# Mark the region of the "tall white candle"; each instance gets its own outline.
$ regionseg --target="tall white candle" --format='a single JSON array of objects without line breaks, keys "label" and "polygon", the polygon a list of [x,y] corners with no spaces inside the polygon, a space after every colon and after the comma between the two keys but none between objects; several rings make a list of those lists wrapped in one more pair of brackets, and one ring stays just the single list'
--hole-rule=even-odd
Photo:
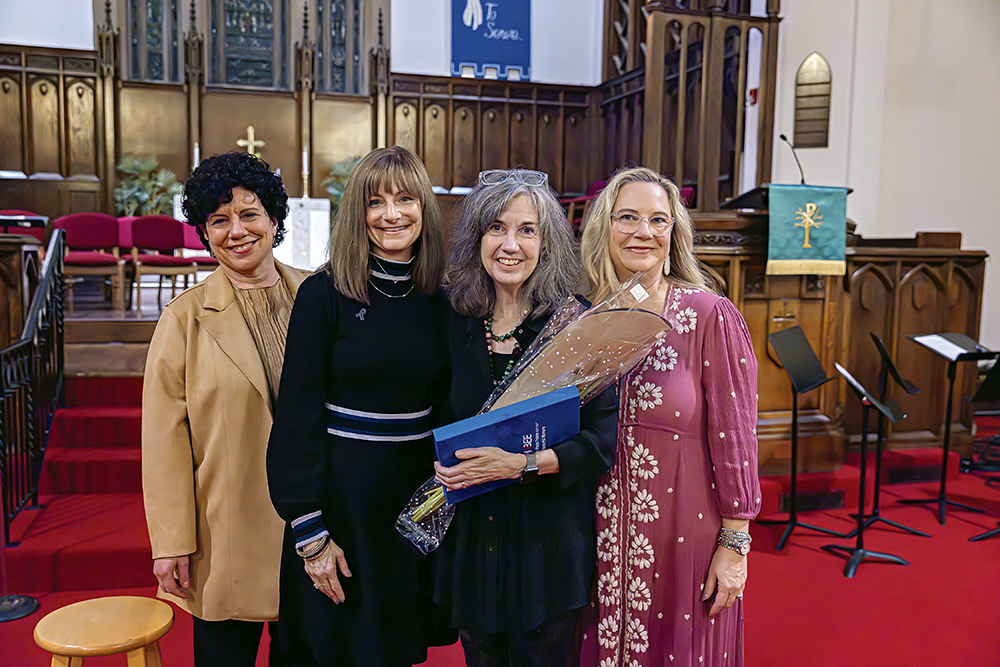
[{"label": "tall white candle", "polygon": [[308,151],[303,149],[302,154],[302,174],[309,174],[308,155]]},{"label": "tall white candle", "polygon": [[193,167],[196,168],[200,163],[200,148],[198,142],[194,142],[193,149]]}]

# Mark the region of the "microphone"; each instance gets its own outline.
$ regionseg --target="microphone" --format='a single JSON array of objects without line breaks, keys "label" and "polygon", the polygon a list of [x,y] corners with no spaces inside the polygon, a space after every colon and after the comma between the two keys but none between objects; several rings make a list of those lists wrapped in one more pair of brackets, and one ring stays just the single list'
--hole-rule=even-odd
[{"label": "microphone", "polygon": [[784,134],[780,134],[779,137],[782,140],[789,146],[793,156],[795,160],[799,170],[801,179],[800,184],[805,185],[804,173],[800,162],[797,156],[794,145],[790,142]]}]

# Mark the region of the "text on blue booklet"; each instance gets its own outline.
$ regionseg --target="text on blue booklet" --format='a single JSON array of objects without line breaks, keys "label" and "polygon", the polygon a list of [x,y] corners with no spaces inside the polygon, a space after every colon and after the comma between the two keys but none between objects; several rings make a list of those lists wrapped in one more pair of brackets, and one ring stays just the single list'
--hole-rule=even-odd
[{"label": "text on blue booklet", "polygon": [[[578,434],[580,430],[580,394],[574,386],[556,390],[435,429],[433,433],[438,460],[446,467],[457,465],[460,461],[454,453],[459,450],[480,447],[499,447],[511,453],[535,452],[558,444]],[[515,478],[488,482],[470,487],[446,492],[447,502],[451,504],[512,483]]]}]

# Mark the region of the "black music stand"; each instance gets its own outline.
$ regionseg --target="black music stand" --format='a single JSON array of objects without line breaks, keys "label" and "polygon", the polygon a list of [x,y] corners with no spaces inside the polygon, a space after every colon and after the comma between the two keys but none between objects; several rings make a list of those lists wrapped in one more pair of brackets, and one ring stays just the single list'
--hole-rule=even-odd
[{"label": "black music stand", "polygon": [[844,577],[852,578],[861,562],[866,559],[875,559],[905,565],[910,563],[895,555],[865,550],[863,540],[865,521],[864,507],[866,488],[866,471],[869,412],[871,407],[875,407],[881,414],[894,423],[905,416],[898,404],[890,400],[888,404],[884,404],[870,394],[848,371],[838,364],[834,365],[847,382],[850,388],[856,393],[862,404],[861,461],[860,469],[858,525],[854,532],[856,536],[855,547],[840,545],[826,545],[821,548],[832,553],[842,551],[850,555],[844,571]]},{"label": "black music stand", "polygon": [[915,342],[948,360],[947,373],[949,384],[942,448],[943,454],[940,475],[940,487],[938,496],[934,498],[896,500],[902,504],[915,504],[938,503],[939,524],[945,526],[946,506],[949,505],[972,512],[983,513],[983,509],[946,499],[946,478],[950,441],[953,394],[958,362],[975,361],[999,357],[1000,352],[991,351],[981,346],[970,338],[961,334],[946,333],[907,337]]},{"label": "black music stand", "polygon": [[[875,466],[875,474],[873,508],[871,514],[866,517],[864,524],[866,529],[878,520],[916,535],[931,537],[928,533],[909,527],[881,516],[879,507],[881,483],[881,468],[884,444],[887,439],[887,422],[884,414],[880,411],[878,415]],[[895,381],[907,394],[912,395],[919,393],[920,389],[910,381],[902,377],[895,365],[882,339],[873,332],[869,332],[880,354],[881,360],[881,366],[877,381],[877,387],[880,402],[886,403],[888,388],[888,379],[890,375]],[[847,534],[848,538],[853,537],[858,529],[856,528]]]},{"label": "black music stand", "polygon": [[798,521],[796,508],[797,482],[798,418],[798,394],[807,392],[817,388],[833,378],[827,376],[800,326],[796,325],[770,334],[768,338],[791,380],[792,390],[791,455],[790,495],[789,500],[789,520],[760,520],[756,523],[763,525],[788,525],[777,545],[776,550],[780,551],[785,545],[793,530],[797,526],[843,538],[843,533]]},{"label": "black music stand", "polygon": [[[1000,361],[994,364],[973,396],[965,399],[971,403],[992,402],[1000,398]],[[997,528],[970,538],[970,541],[979,541],[1000,534],[1000,523]],[[999,479],[994,477],[987,481],[988,485],[992,479]]]}]

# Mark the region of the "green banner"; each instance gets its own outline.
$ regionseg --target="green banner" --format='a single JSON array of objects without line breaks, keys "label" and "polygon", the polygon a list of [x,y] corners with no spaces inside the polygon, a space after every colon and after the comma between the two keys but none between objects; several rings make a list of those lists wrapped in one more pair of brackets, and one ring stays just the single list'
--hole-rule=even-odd
[{"label": "green banner", "polygon": [[769,189],[769,231],[767,273],[773,275],[803,274],[826,275],[843,275],[846,271],[845,251],[846,243],[846,188],[799,185],[782,185],[770,184]]}]

